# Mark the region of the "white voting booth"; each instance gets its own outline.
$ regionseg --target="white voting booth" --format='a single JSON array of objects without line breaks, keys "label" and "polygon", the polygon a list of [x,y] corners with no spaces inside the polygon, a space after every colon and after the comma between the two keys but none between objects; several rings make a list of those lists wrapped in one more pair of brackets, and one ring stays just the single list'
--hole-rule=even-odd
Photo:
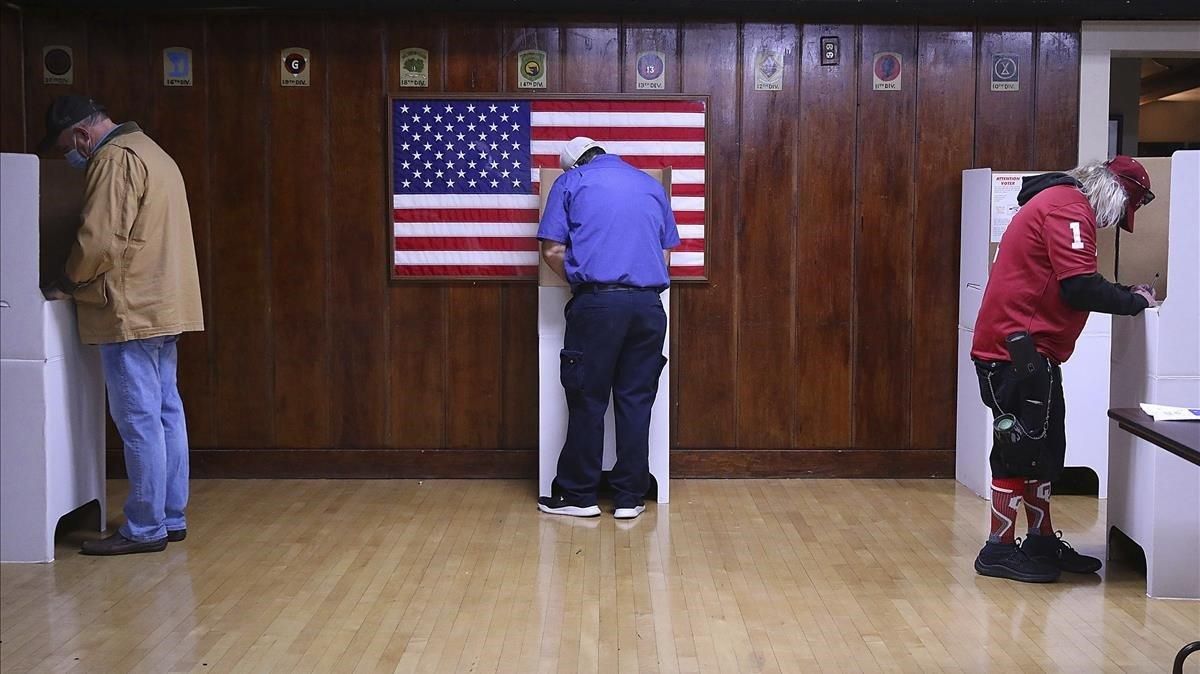
[{"label": "white voting booth", "polygon": [[[978,381],[970,355],[976,320],[999,241],[1017,209],[1017,199],[1022,177],[1042,172],[1003,172],[985,168],[963,170],[959,296],[956,446],[956,479],[983,498],[989,498],[991,477],[989,458],[992,441],[992,414],[981,401]],[[1095,471],[1099,479],[1099,496],[1107,497],[1108,473],[1108,449],[1107,414],[1109,395],[1109,352],[1111,337],[1111,316],[1093,312],[1077,342],[1075,351],[1063,368],[1067,445],[1065,463],[1066,467],[1086,467]]]},{"label": "white voting booth", "polygon": [[48,562],[54,559],[53,537],[59,518],[83,505],[98,500],[102,524],[105,516],[105,393],[98,349],[80,344],[74,305],[70,300],[47,302],[39,289],[52,267],[60,268],[76,228],[83,185],[83,172],[72,172],[63,161],[41,162],[34,155],[0,154],[0,411],[0,562]]},{"label": "white voting booth", "polygon": [[[1149,172],[1156,199],[1138,212],[1133,233],[1119,232],[1117,282],[1125,284],[1152,283],[1162,304],[1135,317],[1114,317],[1111,360],[1112,408],[1136,408],[1141,402],[1194,408],[1200,405],[1200,151],[1179,151],[1170,158],[1140,159]],[[1108,522],[1141,546],[1146,556],[1148,595],[1152,597],[1200,599],[1200,467],[1110,424],[1106,424],[1110,436]]]},{"label": "white voting booth", "polygon": [[[565,394],[560,381],[560,355],[565,334],[565,306],[571,295],[570,288],[542,262],[540,266],[538,296],[539,381],[539,495],[551,496],[551,486],[557,470],[557,461],[566,436],[568,411]],[[658,391],[652,411],[649,438],[649,469],[657,484],[657,502],[669,503],[669,442],[670,436],[669,367],[664,367],[660,377]],[[616,462],[615,428],[613,409],[611,402],[605,417],[605,440],[602,470],[610,471]],[[541,168],[540,178],[543,208],[553,182],[563,171]],[[663,182],[669,193],[670,169],[645,171]],[[661,294],[664,306],[669,307],[670,289]],[[669,357],[669,337],[664,342],[663,355]],[[670,314],[668,310],[668,336],[670,329]]]}]

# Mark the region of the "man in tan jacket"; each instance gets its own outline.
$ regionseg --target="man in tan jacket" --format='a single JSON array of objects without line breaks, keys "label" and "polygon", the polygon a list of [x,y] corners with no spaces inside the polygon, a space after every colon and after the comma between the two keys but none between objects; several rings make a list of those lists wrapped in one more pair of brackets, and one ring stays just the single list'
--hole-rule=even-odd
[{"label": "man in tan jacket", "polygon": [[100,345],[111,414],[123,440],[130,492],[124,507],[127,522],[111,537],[83,543],[83,554],[112,555],[158,551],[186,537],[185,509],[188,497],[188,441],[183,407],[177,386],[177,343],[180,333],[203,330],[203,317],[194,244],[185,187],[181,173],[173,160],[133,122],[116,125],[97,102],[82,96],[60,96],[53,101],[46,115],[47,134],[38,151],[58,149],[72,166],[87,171],[81,227],[62,276],[46,293],[48,298],[75,298],[80,336],[84,343]]}]

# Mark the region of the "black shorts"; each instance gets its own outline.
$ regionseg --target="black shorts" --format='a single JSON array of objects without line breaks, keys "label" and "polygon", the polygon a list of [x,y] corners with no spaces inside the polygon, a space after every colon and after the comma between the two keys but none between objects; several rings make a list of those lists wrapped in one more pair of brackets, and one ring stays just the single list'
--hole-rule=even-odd
[{"label": "black shorts", "polygon": [[1063,472],[1066,445],[1065,428],[1065,405],[1060,367],[1047,361],[1047,367],[1023,379],[1016,379],[1011,363],[1003,361],[993,362],[975,361],[982,401],[991,409],[995,419],[1006,412],[1015,415],[1031,436],[1039,439],[1016,446],[993,442],[990,463],[993,476],[1003,478],[1022,477],[1043,480],[1057,480]]}]

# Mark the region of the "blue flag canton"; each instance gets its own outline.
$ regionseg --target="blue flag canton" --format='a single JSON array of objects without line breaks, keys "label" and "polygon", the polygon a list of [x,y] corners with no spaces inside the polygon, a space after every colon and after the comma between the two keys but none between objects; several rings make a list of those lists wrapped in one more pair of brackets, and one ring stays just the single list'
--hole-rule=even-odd
[{"label": "blue flag canton", "polygon": [[393,188],[396,195],[422,194],[531,194],[531,151],[530,104],[525,101],[450,100],[394,100],[392,104]]}]

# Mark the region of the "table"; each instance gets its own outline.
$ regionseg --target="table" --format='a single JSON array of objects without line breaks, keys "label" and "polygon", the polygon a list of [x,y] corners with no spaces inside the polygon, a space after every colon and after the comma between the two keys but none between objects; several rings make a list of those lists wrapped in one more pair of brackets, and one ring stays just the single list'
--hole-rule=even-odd
[{"label": "table", "polygon": [[1200,421],[1154,421],[1152,417],[1139,408],[1118,408],[1108,410],[1108,416],[1117,422],[1120,428],[1132,434],[1156,445],[1196,465],[1200,465]]},{"label": "table", "polygon": [[[1116,422],[1120,428],[1177,456],[1195,465],[1200,467],[1200,422],[1192,421],[1154,421],[1152,417],[1139,408],[1117,408],[1108,410],[1108,416]],[[1172,670],[1173,674],[1182,674],[1184,661],[1193,653],[1200,650],[1200,640],[1186,645],[1177,653]]]}]

